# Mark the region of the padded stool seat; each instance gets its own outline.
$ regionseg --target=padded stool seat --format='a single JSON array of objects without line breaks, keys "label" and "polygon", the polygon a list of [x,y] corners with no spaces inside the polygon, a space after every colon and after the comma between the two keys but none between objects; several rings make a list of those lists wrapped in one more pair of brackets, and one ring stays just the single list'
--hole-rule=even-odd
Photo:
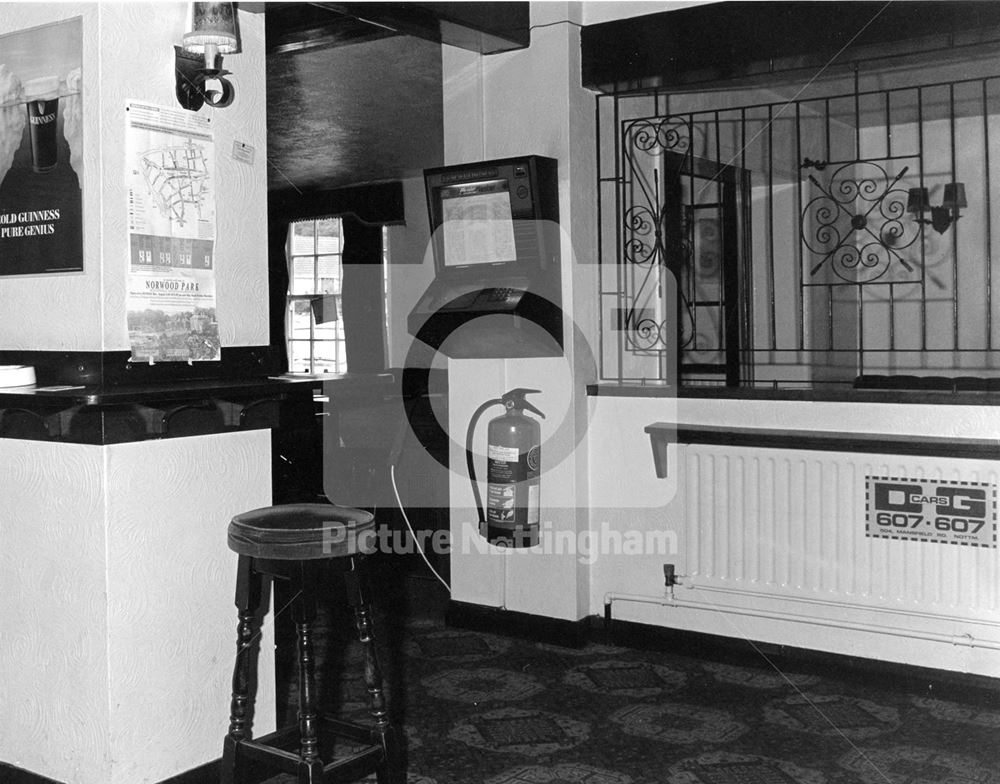
[{"label": "padded stool seat", "polygon": [[228,545],[234,552],[255,558],[285,560],[305,560],[346,557],[374,552],[376,543],[374,515],[362,510],[321,503],[305,503],[266,507],[239,514],[232,519],[228,531]]},{"label": "padded stool seat", "polygon": [[[239,554],[236,594],[238,615],[236,664],[234,670],[229,732],[225,738],[221,767],[221,784],[248,782],[248,760],[298,776],[299,784],[319,784],[356,779],[375,772],[378,784],[402,784],[394,729],[389,722],[372,627],[366,557],[376,549],[374,516],[366,511],[328,504],[280,504],[246,512],[233,517],[228,530],[229,548]],[[320,714],[316,706],[312,628],[316,615],[317,590],[326,571],[341,573],[364,654],[364,676],[372,724],[367,726]],[[271,579],[288,580],[297,639],[299,708],[297,723],[260,738],[252,738],[251,719],[255,688],[254,670],[259,641],[260,614],[267,605],[267,588]],[[349,750],[334,754],[342,745],[342,738],[353,744]]]}]

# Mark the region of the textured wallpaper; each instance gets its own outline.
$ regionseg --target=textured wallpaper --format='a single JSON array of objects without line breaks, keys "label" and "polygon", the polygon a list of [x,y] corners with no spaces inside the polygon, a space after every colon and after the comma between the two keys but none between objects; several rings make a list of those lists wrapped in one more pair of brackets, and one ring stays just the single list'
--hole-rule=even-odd
[{"label": "textured wallpaper", "polygon": [[[125,106],[130,99],[174,106],[173,48],[185,31],[188,3],[7,3],[0,14],[0,35],[76,16],[83,19],[84,272],[0,279],[0,350],[128,350],[125,315],[128,262],[127,249],[125,167]],[[268,343],[266,229],[266,143],[263,15],[240,11],[241,54],[225,56],[225,68],[232,70],[237,99],[226,109],[201,108],[199,115],[212,117],[218,160],[215,182],[217,222],[216,271],[218,315],[223,346],[259,345]],[[232,159],[234,140],[250,145],[256,151],[252,165]]]},{"label": "textured wallpaper", "polygon": [[[226,545],[227,522],[234,514],[270,503],[270,432],[243,432],[107,446],[0,440],[4,511],[0,525],[0,681],[0,761],[71,784],[139,784],[160,781],[219,757],[227,725],[236,623],[233,601],[236,559]],[[273,655],[262,653],[257,732],[273,730]],[[270,616],[262,640],[263,651],[274,651]]]},{"label": "textured wallpaper", "polygon": [[[115,761],[107,784],[140,784],[160,781],[219,757],[227,727],[236,634],[234,598],[236,558],[226,544],[227,524],[234,514],[270,504],[270,431],[250,431],[108,446],[108,489],[107,550],[111,752]],[[262,642],[260,695],[256,731],[273,730],[273,657],[262,652],[274,648],[270,615]]]},{"label": "textured wallpaper", "polygon": [[107,687],[107,639],[103,454],[101,447],[0,439],[3,511],[0,518],[0,596],[0,698],[0,760],[65,782],[109,782],[110,747]]}]

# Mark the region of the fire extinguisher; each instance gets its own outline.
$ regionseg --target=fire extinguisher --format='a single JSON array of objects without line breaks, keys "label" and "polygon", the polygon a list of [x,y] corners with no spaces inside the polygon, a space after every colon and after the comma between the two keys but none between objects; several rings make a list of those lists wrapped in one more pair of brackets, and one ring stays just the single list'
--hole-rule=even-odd
[{"label": "fire extinguisher", "polygon": [[[538,543],[540,516],[540,424],[525,414],[525,409],[544,418],[544,414],[526,400],[526,395],[540,392],[532,389],[516,388],[495,399],[487,401],[478,408],[470,421],[466,442],[467,465],[479,516],[480,527],[490,543],[500,546],[529,547]],[[505,413],[488,422],[487,475],[487,501],[485,513],[477,483],[472,448],[472,440],[478,419],[487,408],[496,404],[504,405]]]}]

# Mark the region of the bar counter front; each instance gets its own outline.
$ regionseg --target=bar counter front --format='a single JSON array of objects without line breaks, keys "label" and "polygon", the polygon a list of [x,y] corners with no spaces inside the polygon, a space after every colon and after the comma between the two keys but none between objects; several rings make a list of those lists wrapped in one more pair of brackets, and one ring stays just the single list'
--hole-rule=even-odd
[{"label": "bar counter front", "polygon": [[[233,603],[236,557],[226,545],[226,528],[233,514],[271,504],[274,455],[271,439],[316,432],[314,397],[320,378],[264,377],[235,380],[195,379],[101,386],[63,384],[0,390],[0,460],[5,472],[0,557],[0,701],[10,713],[0,739],[0,774],[81,784],[110,784],[166,781],[219,758],[227,727],[236,616]],[[267,623],[261,636],[260,694],[274,694],[273,625]],[[260,734],[275,728],[274,704],[265,698],[258,702],[253,731]]]}]

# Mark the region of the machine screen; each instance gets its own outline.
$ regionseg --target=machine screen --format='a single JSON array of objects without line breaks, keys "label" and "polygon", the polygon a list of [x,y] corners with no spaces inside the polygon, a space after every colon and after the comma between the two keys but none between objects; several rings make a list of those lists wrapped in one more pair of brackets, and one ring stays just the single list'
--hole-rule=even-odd
[{"label": "machine screen", "polygon": [[444,265],[448,267],[511,262],[517,260],[511,204],[507,181],[502,179],[442,187],[440,191],[444,257]]}]

